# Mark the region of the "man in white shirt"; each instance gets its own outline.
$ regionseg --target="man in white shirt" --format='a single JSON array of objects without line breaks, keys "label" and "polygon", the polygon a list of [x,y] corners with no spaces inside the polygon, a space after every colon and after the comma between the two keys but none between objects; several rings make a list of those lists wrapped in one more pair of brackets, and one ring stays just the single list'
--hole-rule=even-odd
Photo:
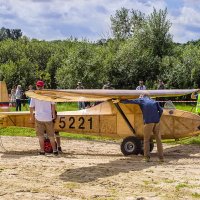
[{"label": "man in white shirt", "polygon": [[[31,118],[30,116],[30,121],[34,123],[35,122],[36,133],[39,139],[40,150],[39,154],[41,155],[45,155],[44,146],[44,138],[45,130],[50,140],[53,150],[54,155],[58,155],[58,152],[56,147],[54,135],[55,131],[54,128],[53,121],[55,118],[55,103],[36,99],[35,98],[31,98],[30,105],[30,112]],[[42,90],[44,87],[44,82],[42,81],[37,81],[36,86],[37,90]],[[34,113],[35,110],[35,115]]]},{"label": "man in white shirt", "polygon": [[137,86],[136,90],[146,90],[146,86],[145,86],[143,81],[141,79],[139,82],[139,86]]}]

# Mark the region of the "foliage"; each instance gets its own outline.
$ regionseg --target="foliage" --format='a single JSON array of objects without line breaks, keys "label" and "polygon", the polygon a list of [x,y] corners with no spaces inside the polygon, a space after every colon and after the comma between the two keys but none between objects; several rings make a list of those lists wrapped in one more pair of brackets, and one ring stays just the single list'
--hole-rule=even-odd
[{"label": "foliage", "polygon": [[7,39],[11,39],[15,40],[20,38],[22,36],[22,32],[21,29],[10,29],[2,27],[0,30],[0,41]]},{"label": "foliage", "polygon": [[34,39],[31,40],[25,36],[22,37],[22,32],[18,29],[8,29],[4,27],[0,29],[0,79],[4,78],[7,83],[9,92],[14,85],[21,84],[24,90],[28,89],[28,85],[35,85],[36,80],[41,79],[45,81],[45,87],[54,89],[59,88],[76,88],[77,81],[82,81],[85,88],[101,88],[107,81],[111,82],[112,86],[117,89],[135,89],[139,80],[144,80],[148,89],[153,89],[158,79],[162,79],[167,88],[193,88],[200,87],[200,59],[200,40],[194,41],[190,41],[185,44],[181,44],[173,43],[172,36],[169,32],[171,24],[167,17],[167,9],[163,10],[159,10],[153,9],[153,12],[148,15],[137,10],[122,8],[111,17],[111,27],[113,34],[113,38],[101,39],[96,42],[90,42],[86,40],[79,41],[75,38],[71,38],[61,41],[41,41]]},{"label": "foliage", "polygon": [[122,10],[117,10],[115,16],[113,17],[112,15],[111,18],[112,28],[114,37],[118,39],[126,39],[131,35],[130,30],[131,32],[131,24],[129,14],[129,10],[125,8],[120,9]]},{"label": "foliage", "polygon": [[[84,43],[82,43],[76,48],[69,52],[68,56],[64,61],[63,65],[57,70],[56,79],[60,87],[65,88],[75,88],[78,81],[82,81],[84,83],[84,87],[87,88],[97,88],[99,87],[101,83],[101,79],[103,76],[104,72],[102,64],[102,60],[101,56],[102,52],[102,47],[98,47]],[[98,80],[97,78],[98,75]]]},{"label": "foliage", "polygon": [[142,41],[146,46],[147,44],[147,48],[151,47],[151,52],[153,56],[157,56],[161,58],[166,55],[170,55],[172,53],[170,53],[172,45],[172,39],[170,33],[169,35],[169,30],[171,26],[171,23],[166,19],[167,15],[167,9],[163,10],[159,10],[158,12],[154,9],[152,14],[147,18],[147,23],[145,23],[143,32],[146,37],[142,37]]},{"label": "foliage", "polygon": [[[112,64],[113,64],[112,68],[110,68],[109,75],[113,81],[116,86],[116,88],[124,88],[135,89],[140,79],[147,80],[153,79],[152,78],[152,77],[156,78],[156,73],[155,75],[153,74],[157,71],[154,67],[158,64],[156,64],[157,60],[153,58],[149,52],[141,52],[142,50],[138,48],[137,41],[136,43],[134,39],[129,39],[128,41],[122,44],[121,45],[114,59]],[[143,53],[143,55],[141,58],[141,53]]]},{"label": "foliage", "polygon": [[141,29],[143,24],[145,21],[145,14],[137,10],[133,10],[133,8],[130,12],[130,10],[123,7],[122,6],[121,10],[117,10],[115,14],[115,16],[112,16],[110,17],[111,21],[111,27],[113,35],[116,39],[121,40],[127,39],[131,37],[137,29]]}]

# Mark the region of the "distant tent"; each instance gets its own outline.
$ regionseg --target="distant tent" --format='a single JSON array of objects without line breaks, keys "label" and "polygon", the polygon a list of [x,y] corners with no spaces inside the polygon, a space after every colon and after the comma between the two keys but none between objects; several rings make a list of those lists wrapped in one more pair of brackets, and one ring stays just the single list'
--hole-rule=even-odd
[{"label": "distant tent", "polygon": [[7,87],[5,81],[0,81],[0,111],[7,111],[9,107],[9,99]]}]

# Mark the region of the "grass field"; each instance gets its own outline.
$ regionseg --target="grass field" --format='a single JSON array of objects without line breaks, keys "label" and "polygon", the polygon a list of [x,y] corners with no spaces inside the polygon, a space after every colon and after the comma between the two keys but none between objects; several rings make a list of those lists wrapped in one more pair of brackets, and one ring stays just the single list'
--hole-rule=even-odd
[{"label": "grass field", "polygon": [[[56,110],[59,111],[69,111],[78,110],[78,104],[76,103],[57,103],[56,106]],[[23,105],[22,106],[22,111],[29,111],[29,105],[27,104]],[[10,111],[15,111],[15,107],[10,107]]]},{"label": "grass field", "polygon": [[[37,134],[35,134],[35,130],[28,128],[10,127],[6,127],[8,128],[0,128],[0,135],[9,136],[27,136],[33,137]],[[112,140],[114,139],[103,137],[94,136],[82,134],[74,134],[63,132],[60,133],[61,137],[66,137],[76,139],[98,140]],[[198,137],[186,138],[182,139],[178,141],[170,140],[168,140],[162,141],[167,143],[182,144],[200,144],[200,136],[196,136]],[[57,111],[62,111],[77,110],[78,108],[77,103],[59,103],[55,106],[57,107]],[[195,105],[177,104],[175,105],[177,109],[183,110],[191,112],[195,112]],[[28,105],[24,106],[22,106],[22,110],[25,111],[29,110]],[[15,111],[15,108],[11,108],[11,111]]]},{"label": "grass field", "polygon": [[174,104],[176,108],[176,109],[183,110],[190,112],[196,113],[195,112],[196,104],[190,104],[180,103],[182,104],[178,103],[180,104]]}]

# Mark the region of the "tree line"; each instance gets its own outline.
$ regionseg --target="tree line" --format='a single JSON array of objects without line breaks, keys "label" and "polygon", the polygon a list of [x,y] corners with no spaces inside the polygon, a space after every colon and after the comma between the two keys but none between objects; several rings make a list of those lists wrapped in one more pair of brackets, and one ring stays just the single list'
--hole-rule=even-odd
[{"label": "tree line", "polygon": [[172,24],[167,18],[167,9],[163,10],[158,10],[154,9],[150,16],[138,11],[122,8],[110,17],[112,36],[113,37],[92,42],[85,40],[80,41],[75,38],[67,38],[66,40],[42,41],[35,39],[30,39],[22,34],[21,29],[12,29],[0,28],[0,78],[6,81],[9,90],[15,85],[21,84],[23,89],[27,89],[29,85],[35,85],[36,80],[41,79],[45,81],[45,87],[54,89],[59,88],[65,89],[70,88],[75,88],[78,81],[82,82],[85,88],[101,88],[107,81],[111,82],[113,87],[117,89],[135,89],[138,84],[139,80],[144,80],[148,89],[155,89],[155,82],[159,79],[163,80],[167,88],[175,89],[188,88],[194,88],[199,87],[200,79],[200,40],[196,41],[191,41],[185,44],[174,43],[172,35],[169,32]]}]

